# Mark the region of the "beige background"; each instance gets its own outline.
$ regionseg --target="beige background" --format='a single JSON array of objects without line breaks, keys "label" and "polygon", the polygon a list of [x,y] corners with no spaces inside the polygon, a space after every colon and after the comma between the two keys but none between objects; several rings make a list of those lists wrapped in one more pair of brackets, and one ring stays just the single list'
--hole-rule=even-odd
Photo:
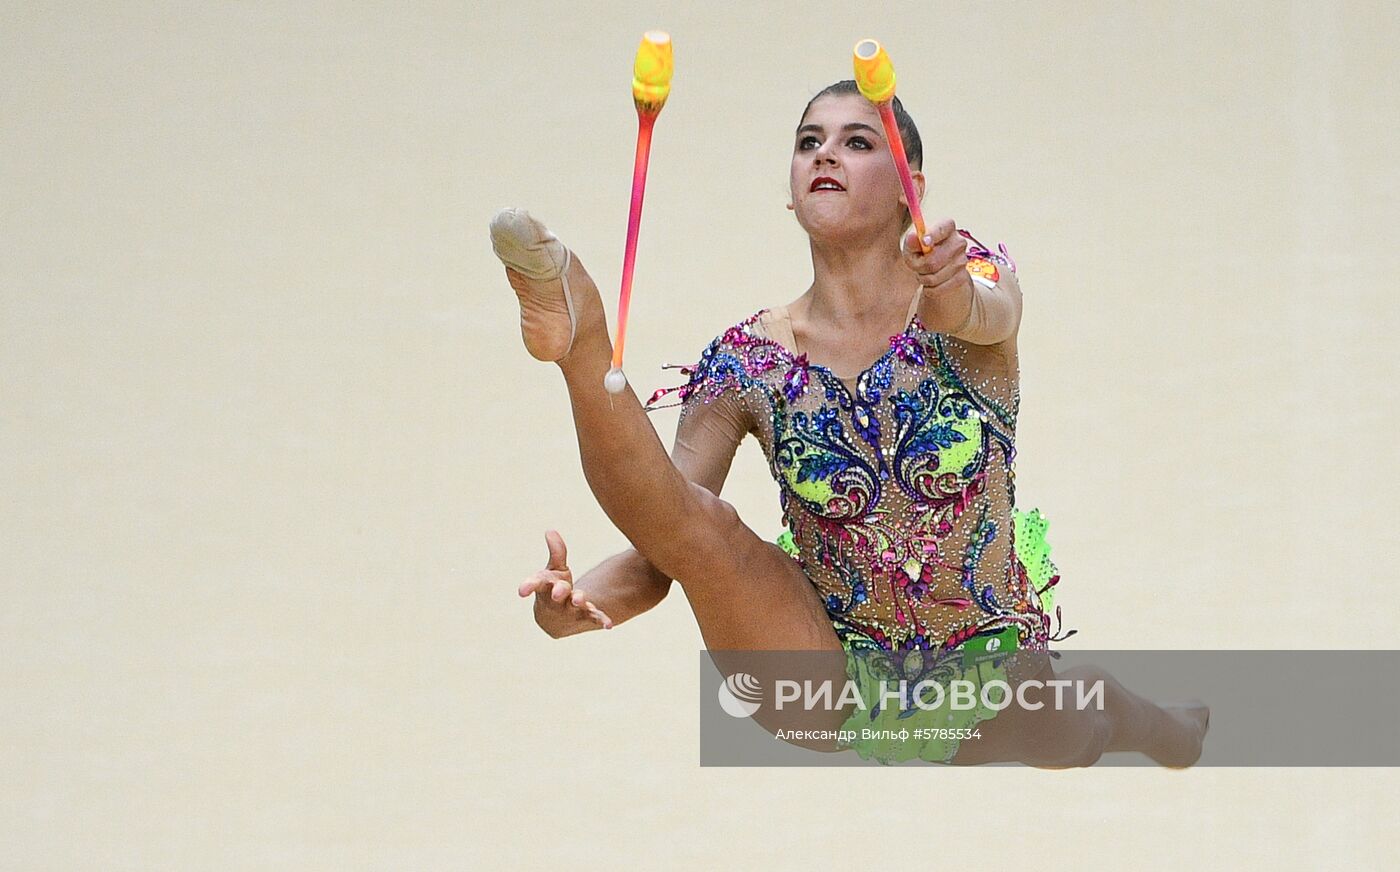
[{"label": "beige background", "polygon": [[[504,204],[532,208],[586,259],[615,310],[636,122],[627,90],[631,52],[648,26],[673,32],[679,71],[654,144],[626,367],[641,394],[678,379],[659,365],[691,361],[720,329],[762,306],[793,300],[811,279],[803,235],[784,206],[792,130],[809,95],[849,73],[849,48],[864,35],[885,40],[926,143],[930,216],[950,215],[987,242],[1007,241],[1026,291],[1019,496],[1048,513],[1072,648],[1394,648],[1396,383],[1400,102],[1396,6],[1378,2],[1125,4],[1105,2],[688,4],[676,3],[218,3],[36,6],[10,1],[0,17],[0,506],[0,866],[17,869],[362,868],[543,868],[1012,868],[1394,868],[1395,770],[703,770],[697,767],[697,629],[679,590],[654,612],[613,631],[553,642],[536,629],[514,586],[544,560],[543,529],[560,528],[579,571],[627,544],[597,509],[582,477],[560,377],[521,349],[514,299],[490,250],[486,222]],[[743,447],[726,494],[763,536],[778,532],[776,493],[755,443]],[[673,409],[653,417],[669,446]]]}]

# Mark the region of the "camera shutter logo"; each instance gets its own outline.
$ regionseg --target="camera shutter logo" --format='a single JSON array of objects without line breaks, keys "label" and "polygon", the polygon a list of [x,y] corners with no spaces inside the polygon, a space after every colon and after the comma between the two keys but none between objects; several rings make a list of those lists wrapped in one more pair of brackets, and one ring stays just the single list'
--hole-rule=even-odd
[{"label": "camera shutter logo", "polygon": [[727,714],[737,718],[744,718],[752,716],[760,706],[762,697],[760,683],[755,677],[747,673],[739,672],[727,677],[718,689],[718,698],[721,706]]}]

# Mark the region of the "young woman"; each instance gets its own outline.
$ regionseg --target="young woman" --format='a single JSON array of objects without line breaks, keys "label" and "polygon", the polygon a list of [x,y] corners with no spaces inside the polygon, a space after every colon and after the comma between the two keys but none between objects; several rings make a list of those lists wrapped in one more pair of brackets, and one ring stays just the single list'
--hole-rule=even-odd
[{"label": "young woman", "polygon": [[[520,586],[522,597],[535,592],[537,619],[554,636],[628,619],[656,604],[676,579],[685,591],[709,650],[842,652],[862,677],[943,678],[970,645],[1043,653],[1053,639],[1045,607],[1053,577],[1038,515],[1014,512],[1014,438],[1019,395],[1016,338],[1021,318],[1021,291],[1007,250],[994,254],[949,220],[933,222],[921,254],[877,113],[848,80],[826,88],[807,105],[796,132],[790,172],[791,208],[809,237],[814,277],[806,292],[789,304],[762,309],[714,338],[681,386],[654,394],[676,393],[683,405],[673,454],[668,456],[631,389],[610,397],[601,386],[612,353],[600,296],[577,258],[527,214],[508,210],[493,221],[493,239],[521,304],[522,334],[532,356],[559,365],[570,395],[586,479],[603,509],[634,545],[572,585],[562,538],[550,531],[550,565]],[[884,763],[913,756],[958,764],[1012,760],[1049,768],[1092,764],[1104,751],[1139,750],[1168,766],[1188,766],[1198,758],[1209,712],[1199,703],[1164,709],[1129,692],[1104,672],[1084,667],[1057,676],[1105,680],[1106,710],[1008,709],[973,712],[956,724],[981,730],[976,742],[936,739],[918,745],[856,747]],[[791,554],[750,531],[719,495],[738,444],[747,432],[758,436],[780,489]],[[894,101],[911,166],[921,168],[921,144],[912,120]],[[1041,680],[1057,677],[1046,657],[1035,667]],[[913,173],[921,195],[925,175]]]}]

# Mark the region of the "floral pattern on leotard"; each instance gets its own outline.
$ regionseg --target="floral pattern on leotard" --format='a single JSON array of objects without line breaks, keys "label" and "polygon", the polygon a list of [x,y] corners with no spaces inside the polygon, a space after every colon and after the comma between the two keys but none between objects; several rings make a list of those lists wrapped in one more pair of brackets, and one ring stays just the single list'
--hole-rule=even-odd
[{"label": "floral pattern on leotard", "polygon": [[[777,484],[792,552],[820,594],[839,637],[848,649],[897,654],[950,652],[972,637],[1014,628],[1020,648],[1040,649],[1073,633],[1053,635],[1045,606],[1057,575],[1038,585],[1016,554],[1014,506],[1015,419],[1019,402],[1015,372],[988,375],[967,362],[975,346],[925,328],[916,315],[903,332],[891,337],[888,349],[850,384],[765,335],[759,322],[766,308],[728,329],[707,346],[696,364],[680,368],[688,382],[656,392],[646,405],[651,410],[664,395],[675,393],[685,416],[697,403],[710,402],[729,391],[739,392],[760,421],[756,431]],[[895,663],[894,672],[916,678],[923,669],[908,671]],[[911,658],[932,668],[939,657]]]}]

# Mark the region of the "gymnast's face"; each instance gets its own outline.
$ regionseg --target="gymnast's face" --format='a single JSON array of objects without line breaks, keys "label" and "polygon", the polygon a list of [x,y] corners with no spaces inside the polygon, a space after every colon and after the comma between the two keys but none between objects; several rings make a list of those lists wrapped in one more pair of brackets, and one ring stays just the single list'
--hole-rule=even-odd
[{"label": "gymnast's face", "polygon": [[[790,175],[791,200],[799,223],[812,238],[832,241],[898,235],[903,226],[904,196],[876,108],[860,94],[829,94],[813,103],[796,130]],[[921,174],[915,173],[916,185],[922,180]]]}]

